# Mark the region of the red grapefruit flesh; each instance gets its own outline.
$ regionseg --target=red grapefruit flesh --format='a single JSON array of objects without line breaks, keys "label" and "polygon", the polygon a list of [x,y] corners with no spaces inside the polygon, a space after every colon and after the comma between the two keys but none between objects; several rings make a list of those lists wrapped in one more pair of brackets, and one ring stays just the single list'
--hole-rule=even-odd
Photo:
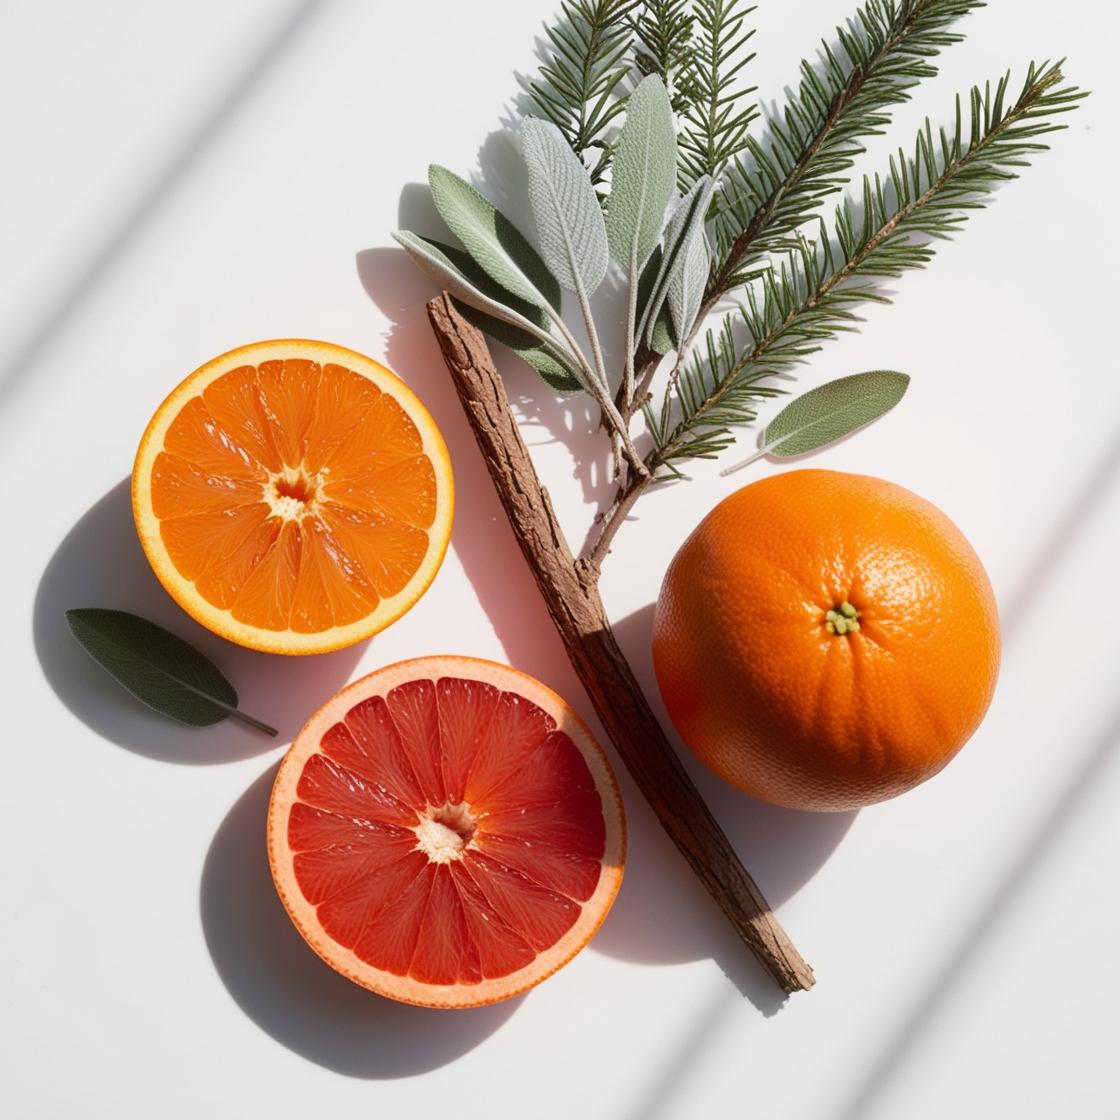
[{"label": "red grapefruit flesh", "polygon": [[459,1008],[493,1003],[527,990],[563,966],[590,940],[609,910],[621,882],[625,855],[624,816],[617,783],[603,752],[572,708],[544,685],[510,667],[468,657],[419,658],[387,667],[347,687],[317,712],[294,742],[277,775],[269,808],[268,843],[271,868],[281,899],[302,936],[328,964],[357,983],[389,998],[432,1007]]}]

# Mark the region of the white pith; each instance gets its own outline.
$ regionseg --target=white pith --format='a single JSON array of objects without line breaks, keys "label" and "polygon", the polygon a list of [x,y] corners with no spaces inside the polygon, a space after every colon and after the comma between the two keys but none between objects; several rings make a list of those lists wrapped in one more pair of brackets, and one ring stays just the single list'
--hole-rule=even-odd
[{"label": "white pith", "polygon": [[473,844],[473,835],[475,828],[475,818],[466,802],[437,808],[429,806],[414,830],[417,836],[417,849],[427,855],[432,863],[448,863],[454,860],[460,860]]},{"label": "white pith", "polygon": [[[271,514],[284,520],[293,521],[301,520],[304,516],[316,514],[318,509],[318,495],[320,488],[325,480],[324,473],[310,474],[307,470],[305,464],[301,462],[297,467],[286,467],[281,471],[272,473],[263,488],[264,500],[269,507]],[[280,492],[282,484],[291,487],[301,482],[308,492],[307,499],[301,499]]]}]

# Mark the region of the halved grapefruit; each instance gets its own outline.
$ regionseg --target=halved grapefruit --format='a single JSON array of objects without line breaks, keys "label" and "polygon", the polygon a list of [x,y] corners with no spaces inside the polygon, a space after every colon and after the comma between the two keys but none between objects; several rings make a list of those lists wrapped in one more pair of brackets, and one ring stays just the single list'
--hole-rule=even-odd
[{"label": "halved grapefruit", "polygon": [[246,346],[217,357],[187,377],[160,406],[143,436],[132,475],[132,505],[140,540],[155,573],[168,592],[196,620],[222,636],[254,649],[287,654],[322,653],[358,642],[384,628],[411,607],[430,584],[443,559],[450,535],[453,509],[453,480],[446,446],[430,414],[403,381],[372,359],[332,344],[302,340],[276,340]]},{"label": "halved grapefruit", "polygon": [[510,667],[467,657],[443,656],[407,660],[377,671],[342,690],[311,718],[280,765],[269,806],[268,849],[273,878],[287,911],[307,943],[332,967],[363,987],[396,1000],[438,1008],[466,1008],[496,1002],[533,987],[568,962],[594,935],[616,896],[623,874],[626,829],[618,787],[606,756],[572,708],[543,684]]}]

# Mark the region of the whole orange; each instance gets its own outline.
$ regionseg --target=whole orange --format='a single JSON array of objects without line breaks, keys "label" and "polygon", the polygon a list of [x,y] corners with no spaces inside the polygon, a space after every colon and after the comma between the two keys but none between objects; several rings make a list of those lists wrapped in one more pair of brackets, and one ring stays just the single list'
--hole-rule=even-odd
[{"label": "whole orange", "polygon": [[659,687],[673,722],[689,748],[718,775],[752,795],[783,806],[812,810],[846,810],[892,797],[935,775],[958,751],[981,722],[993,694],[1001,652],[995,598],[981,562],[959,529],[937,507],[900,486],[876,478],[823,470],[797,470],[753,483],[723,500],[685,541],[668,569],[654,615],[653,656]]}]

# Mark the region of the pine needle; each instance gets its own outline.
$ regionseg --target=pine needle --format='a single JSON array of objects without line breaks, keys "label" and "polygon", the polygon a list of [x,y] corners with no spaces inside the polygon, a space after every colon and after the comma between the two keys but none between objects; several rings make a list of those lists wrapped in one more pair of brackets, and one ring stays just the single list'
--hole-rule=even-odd
[{"label": "pine needle", "polygon": [[791,247],[791,234],[812,217],[824,197],[847,186],[848,172],[867,138],[881,133],[889,120],[889,109],[909,99],[913,86],[936,73],[930,59],[963,36],[947,30],[951,24],[983,5],[983,0],[869,0],[836,32],[837,48],[821,42],[822,65],[802,61],[800,86],[779,117],[768,122],[769,134],[764,142],[747,137],[745,153],[728,166],[722,185],[722,201],[714,221],[713,234],[718,262],[709,291],[714,295],[734,289],[763,255]]},{"label": "pine needle", "polygon": [[742,85],[741,72],[756,56],[745,49],[755,32],[753,28],[744,31],[745,18],[755,10],[755,6],[746,7],[740,0],[695,0],[695,37],[688,68],[681,82],[686,101],[679,141],[679,181],[682,193],[704,174],[718,177],[732,158],[747,147],[749,126],[758,116],[758,106],[751,98],[757,87]]},{"label": "pine needle", "polygon": [[[866,302],[890,302],[872,283],[875,277],[897,277],[907,270],[923,267],[933,256],[936,241],[953,235],[972,212],[986,205],[996,188],[1012,178],[1046,145],[1040,138],[1067,126],[1054,118],[1073,109],[1086,93],[1063,83],[1061,63],[1031,64],[1019,97],[1008,107],[1009,75],[969,91],[967,115],[958,96],[954,127],[934,132],[928,120],[917,135],[912,154],[900,150],[890,161],[887,174],[864,177],[859,208],[847,199],[836,209],[833,238],[822,221],[815,241],[802,236],[745,289],[745,299],[716,334],[709,332],[704,351],[693,356],[666,390],[659,409],[645,409],[656,451],[646,460],[651,469],[677,474],[680,459],[713,457],[734,441],[733,429],[756,419],[752,403],[776,390],[762,383],[802,363],[829,339],[851,329],[860,319],[854,308]],[[737,322],[749,339],[745,347],[738,344],[732,322]]]},{"label": "pine needle", "polygon": [[554,123],[587,166],[594,184],[602,182],[611,161],[611,148],[604,135],[611,122],[626,107],[619,86],[631,69],[632,26],[629,18],[636,0],[564,0],[559,18],[545,28],[549,41],[548,59],[541,66],[539,79],[530,84],[530,92],[538,114]]}]

